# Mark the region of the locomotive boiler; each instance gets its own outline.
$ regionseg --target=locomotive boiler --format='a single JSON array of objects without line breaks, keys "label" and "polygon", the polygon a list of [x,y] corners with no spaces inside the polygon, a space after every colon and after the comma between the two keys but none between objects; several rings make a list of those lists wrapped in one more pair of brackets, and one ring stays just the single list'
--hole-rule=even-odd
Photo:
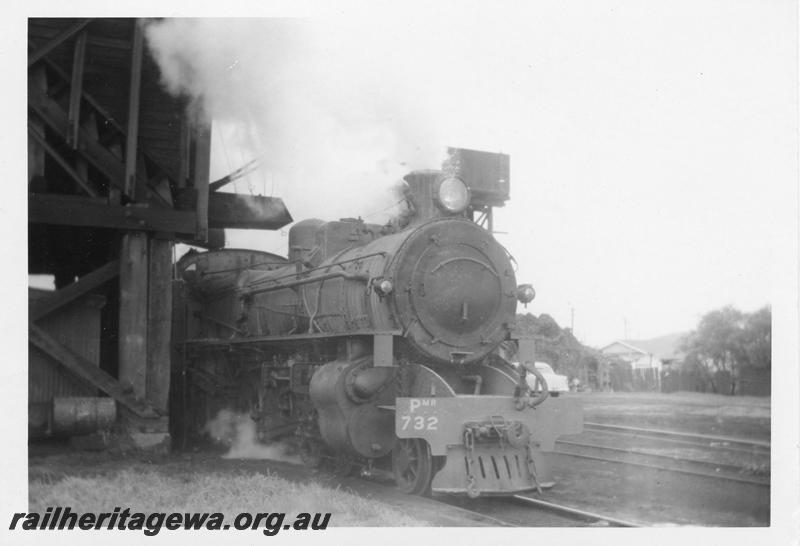
[{"label": "locomotive boiler", "polygon": [[[491,234],[491,210],[508,200],[508,156],[453,148],[442,170],[416,171],[404,177],[405,214],[385,225],[370,224],[354,218],[335,221],[303,220],[289,230],[287,258],[249,250],[222,250],[187,254],[176,264],[185,289],[176,298],[175,344],[182,361],[182,413],[192,416],[186,427],[198,428],[223,407],[248,412],[258,425],[259,437],[265,441],[288,436],[295,438],[306,465],[331,464],[338,469],[391,470],[400,489],[408,493],[510,494],[552,484],[544,454],[552,449],[557,436],[581,431],[581,411],[569,397],[549,398],[545,381],[534,368],[533,342],[515,336],[514,319],[518,302],[529,303],[534,295],[531,285],[517,285],[511,257]],[[498,356],[499,344],[515,340],[519,348],[520,369]],[[525,377],[528,372],[540,379],[538,390],[531,391]]]}]

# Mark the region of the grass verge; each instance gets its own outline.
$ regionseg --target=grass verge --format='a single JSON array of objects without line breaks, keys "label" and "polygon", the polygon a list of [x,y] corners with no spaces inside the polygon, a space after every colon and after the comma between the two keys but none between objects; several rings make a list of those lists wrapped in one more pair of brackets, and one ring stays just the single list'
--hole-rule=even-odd
[{"label": "grass verge", "polygon": [[291,518],[302,512],[331,512],[330,525],[343,527],[354,526],[428,526],[430,522],[416,519],[374,499],[367,499],[345,491],[327,488],[315,483],[294,483],[270,474],[241,475],[211,474],[180,475],[171,476],[155,471],[139,472],[125,469],[114,475],[53,477],[45,474],[31,476],[29,487],[30,510],[44,512],[48,506],[69,506],[73,511],[88,512],[111,512],[117,506],[139,512],[220,512],[225,514],[227,524],[240,512],[284,512]]}]

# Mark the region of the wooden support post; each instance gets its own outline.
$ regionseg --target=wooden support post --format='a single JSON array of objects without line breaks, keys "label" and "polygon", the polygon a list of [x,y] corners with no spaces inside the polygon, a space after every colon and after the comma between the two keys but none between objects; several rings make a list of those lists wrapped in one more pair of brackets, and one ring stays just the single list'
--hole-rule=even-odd
[{"label": "wooden support post", "polygon": [[147,238],[143,232],[128,232],[123,235],[120,257],[120,295],[119,318],[119,379],[121,383],[132,386],[134,394],[138,397],[144,397],[146,392],[147,346],[148,263]]},{"label": "wooden support post", "polygon": [[177,188],[183,188],[187,187],[190,169],[190,146],[191,130],[186,118],[186,116],[182,116],[180,122],[179,157],[179,165],[178,178],[176,182]]},{"label": "wooden support post", "polygon": [[195,148],[194,175],[193,184],[197,193],[196,200],[197,225],[196,234],[198,240],[202,241],[206,241],[208,237],[208,216],[209,194],[210,158],[211,130],[210,124],[200,123],[197,127],[195,133]]},{"label": "wooden support post", "polygon": [[172,241],[153,237],[150,241],[149,256],[149,281],[148,302],[147,365],[146,398],[159,412],[166,413],[168,404],[171,366],[171,322],[172,300],[171,272],[172,268]]},{"label": "wooden support post", "polygon": [[[35,180],[40,187],[31,187],[31,190],[38,191],[43,191],[46,189],[43,183],[44,177],[45,151],[41,144],[45,137],[45,127],[44,123],[33,118],[29,114],[28,119],[29,132],[28,145],[28,180],[29,184]],[[38,93],[44,94],[47,89],[47,79],[44,67],[41,66],[29,71],[28,80],[28,87],[34,90]]]},{"label": "wooden support post", "polygon": [[80,115],[80,109],[83,90],[83,80],[84,64],[87,36],[85,31],[79,34],[75,41],[71,82],[70,91],[70,98],[68,116],[69,130],[67,136],[67,143],[71,146],[73,150],[77,149],[79,141]]},{"label": "wooden support post", "polygon": [[138,135],[141,87],[143,45],[143,30],[141,22],[137,20],[134,25],[134,32],[131,59],[131,68],[128,104],[125,165],[124,192],[136,201],[136,184],[138,144]]}]

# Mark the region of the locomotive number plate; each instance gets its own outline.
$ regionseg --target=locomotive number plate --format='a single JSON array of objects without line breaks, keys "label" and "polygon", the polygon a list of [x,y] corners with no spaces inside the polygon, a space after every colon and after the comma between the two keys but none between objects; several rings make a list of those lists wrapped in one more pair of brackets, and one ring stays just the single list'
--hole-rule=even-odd
[{"label": "locomotive number plate", "polygon": [[432,455],[447,455],[448,446],[463,446],[464,423],[483,422],[501,417],[507,421],[522,421],[541,445],[542,451],[553,451],[556,437],[565,434],[576,434],[582,431],[582,411],[578,400],[565,397],[550,399],[533,410],[528,408],[521,412],[515,408],[513,397],[496,395],[460,395],[448,397],[399,397],[395,399],[395,433],[398,438],[417,438],[426,440],[430,446]]},{"label": "locomotive number plate", "polygon": [[396,401],[396,430],[399,437],[413,437],[415,431],[416,433],[439,430],[439,418],[437,414],[437,398],[398,398]]}]

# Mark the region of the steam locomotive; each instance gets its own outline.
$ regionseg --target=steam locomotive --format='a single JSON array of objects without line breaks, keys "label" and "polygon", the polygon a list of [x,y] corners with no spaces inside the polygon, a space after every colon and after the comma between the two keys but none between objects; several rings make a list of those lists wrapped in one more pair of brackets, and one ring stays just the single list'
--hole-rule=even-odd
[{"label": "steam locomotive", "polygon": [[[405,214],[383,226],[352,218],[326,222],[313,219],[296,222],[288,233],[288,258],[264,252],[232,249],[187,254],[176,264],[184,289],[175,297],[175,346],[182,364],[179,386],[183,412],[194,420],[186,426],[197,431],[223,407],[248,413],[255,420],[262,442],[293,436],[307,466],[328,463],[344,473],[354,468],[391,471],[399,488],[406,493],[510,494],[553,484],[544,453],[551,450],[558,435],[581,432],[581,410],[570,397],[548,397],[548,386],[534,366],[534,343],[515,336],[514,324],[517,302],[528,303],[535,297],[531,285],[517,285],[511,256],[492,236],[492,210],[509,199],[509,159],[508,155],[452,148],[441,170],[415,171],[404,177]],[[519,367],[499,355],[498,346],[517,345]],[[527,373],[536,376],[538,388],[530,389]]]}]

